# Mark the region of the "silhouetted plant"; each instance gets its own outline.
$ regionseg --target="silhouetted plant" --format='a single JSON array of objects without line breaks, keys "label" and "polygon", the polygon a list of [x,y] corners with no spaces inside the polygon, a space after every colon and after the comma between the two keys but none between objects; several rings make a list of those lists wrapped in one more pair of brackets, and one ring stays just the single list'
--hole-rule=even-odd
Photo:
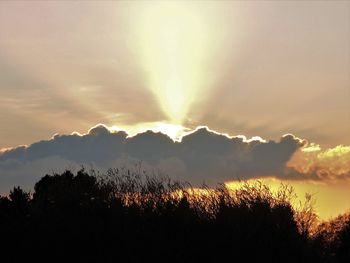
[{"label": "silhouetted plant", "polygon": [[350,217],[345,215],[331,221],[318,224],[317,218],[313,210],[313,202],[311,196],[307,196],[305,204],[296,209],[291,205],[295,197],[293,189],[287,185],[283,185],[274,193],[263,182],[245,183],[236,190],[229,189],[223,184],[213,188],[207,187],[195,188],[186,182],[173,181],[168,177],[157,174],[149,175],[138,167],[134,169],[122,168],[108,170],[107,174],[100,174],[93,170],[89,171],[82,169],[75,174],[68,170],[60,174],[46,175],[35,185],[33,195],[25,192],[19,187],[15,187],[8,196],[0,197],[0,229],[2,254],[1,259],[5,262],[15,262],[32,259],[50,261],[101,262],[110,261],[133,262],[149,261],[156,262],[226,262],[228,255],[232,255],[232,260],[282,262],[349,262]]}]

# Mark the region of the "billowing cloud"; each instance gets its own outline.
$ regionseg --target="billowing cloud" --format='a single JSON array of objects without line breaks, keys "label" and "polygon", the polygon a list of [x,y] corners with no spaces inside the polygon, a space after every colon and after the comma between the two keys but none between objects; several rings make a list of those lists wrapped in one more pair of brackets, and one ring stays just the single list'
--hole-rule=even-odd
[{"label": "billowing cloud", "polygon": [[315,180],[319,180],[330,181],[338,179],[350,179],[350,146],[339,145],[333,148],[327,149],[322,149],[320,145],[310,144],[309,146],[305,147],[300,151],[296,153],[287,165],[292,168],[296,171],[303,175],[303,177]]},{"label": "billowing cloud", "polygon": [[[163,133],[147,131],[130,137],[126,131],[112,131],[104,125],[99,125],[90,129],[87,134],[55,135],[50,139],[37,142],[27,146],[21,146],[0,152],[0,171],[1,191],[5,191],[16,184],[31,186],[40,177],[53,171],[61,171],[65,169],[77,169],[82,165],[96,168],[102,172],[109,168],[125,166],[130,167],[142,163],[142,168],[146,170],[160,172],[176,179],[182,179],[194,184],[205,182],[209,184],[240,179],[275,177],[280,179],[299,180],[308,179],[317,180],[336,177],[342,178],[349,177],[349,147],[335,148],[322,152],[318,146],[289,134],[283,135],[279,141],[266,141],[256,136],[249,140],[242,136],[230,136],[212,131],[206,127],[200,127],[184,135],[180,141],[175,141]],[[309,157],[312,156],[312,164],[309,164]],[[323,173],[326,166],[328,173]],[[339,169],[343,169],[341,173],[338,173]],[[334,159],[337,161],[334,167]]]}]

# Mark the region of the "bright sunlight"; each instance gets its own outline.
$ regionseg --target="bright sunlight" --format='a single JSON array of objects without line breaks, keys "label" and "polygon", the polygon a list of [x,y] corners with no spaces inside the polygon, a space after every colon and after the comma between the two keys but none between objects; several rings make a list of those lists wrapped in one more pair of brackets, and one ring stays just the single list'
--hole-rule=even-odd
[{"label": "bright sunlight", "polygon": [[206,50],[206,32],[203,27],[203,24],[199,15],[192,12],[189,8],[185,8],[179,3],[173,3],[167,2],[159,5],[153,6],[145,11],[144,15],[141,20],[140,33],[142,46],[141,55],[144,65],[147,69],[147,73],[148,85],[156,97],[161,108],[170,122],[179,125],[183,124],[190,109],[191,105],[196,97],[200,96],[199,90],[204,83],[202,67],[205,58]]}]

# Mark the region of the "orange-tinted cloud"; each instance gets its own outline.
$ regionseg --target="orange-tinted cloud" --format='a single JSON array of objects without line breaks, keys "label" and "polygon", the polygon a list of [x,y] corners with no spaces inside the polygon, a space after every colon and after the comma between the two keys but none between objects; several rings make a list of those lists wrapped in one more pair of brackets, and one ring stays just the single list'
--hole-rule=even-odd
[{"label": "orange-tinted cloud", "polygon": [[320,145],[314,144],[310,144],[303,148],[295,154],[288,164],[288,166],[294,169],[301,174],[302,174],[305,179],[320,180],[333,180],[350,179],[350,146],[339,145],[333,148],[326,149],[322,149]]}]

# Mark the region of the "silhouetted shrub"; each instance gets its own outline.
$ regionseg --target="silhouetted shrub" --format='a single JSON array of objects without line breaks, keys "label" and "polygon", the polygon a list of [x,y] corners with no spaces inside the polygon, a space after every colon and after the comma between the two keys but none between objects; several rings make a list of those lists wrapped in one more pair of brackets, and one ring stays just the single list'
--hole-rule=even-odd
[{"label": "silhouetted shrub", "polygon": [[188,183],[173,181],[163,176],[149,176],[140,170],[118,169],[111,169],[104,175],[82,169],[75,174],[69,171],[60,174],[46,175],[35,185],[33,194],[27,193],[17,186],[7,196],[0,197],[0,208],[1,262],[17,262],[27,260],[51,262],[114,262],[216,262],[239,261],[298,262],[349,262],[350,226],[349,217],[344,216],[329,222],[317,225],[310,197],[299,211],[292,207],[291,202],[294,197],[292,188],[284,184],[275,194],[261,182],[253,184],[244,183],[238,190],[228,190],[225,185],[220,185],[216,188],[193,188]]}]

